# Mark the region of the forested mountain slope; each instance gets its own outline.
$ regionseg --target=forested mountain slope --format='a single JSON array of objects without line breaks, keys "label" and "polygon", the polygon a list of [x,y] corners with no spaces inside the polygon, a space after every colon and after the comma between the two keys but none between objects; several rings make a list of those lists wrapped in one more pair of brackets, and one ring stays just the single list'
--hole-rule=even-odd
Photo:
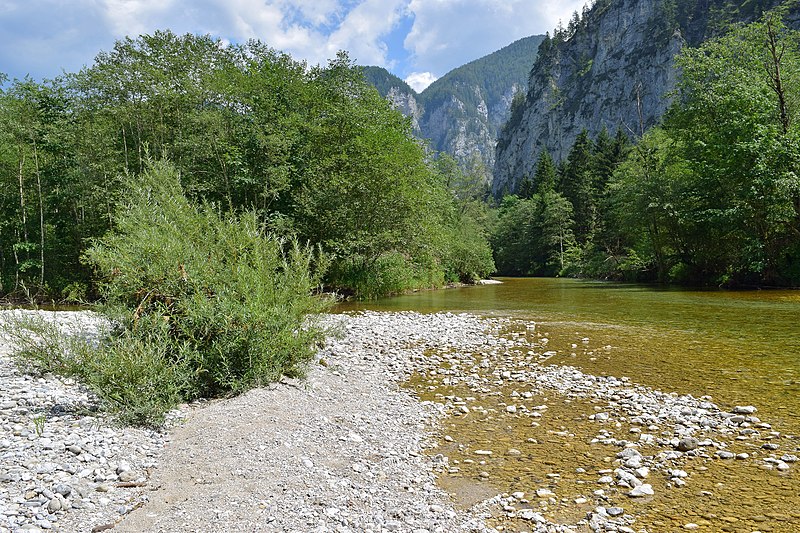
[{"label": "forested mountain slope", "polygon": [[528,76],[543,36],[531,36],[517,41],[493,53],[455,69],[433,83],[418,95],[404,82],[384,69],[377,67],[364,67],[365,75],[383,96],[387,97],[407,116],[411,117],[416,132],[421,138],[430,139],[432,148],[448,153],[464,164],[481,166],[490,171],[494,163],[494,146],[499,129],[507,120],[515,92],[525,90]]}]

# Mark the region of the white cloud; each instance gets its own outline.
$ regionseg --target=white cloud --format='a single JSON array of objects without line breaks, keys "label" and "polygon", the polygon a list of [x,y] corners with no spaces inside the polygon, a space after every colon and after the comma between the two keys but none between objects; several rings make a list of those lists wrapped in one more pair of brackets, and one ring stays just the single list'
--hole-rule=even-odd
[{"label": "white cloud", "polygon": [[421,92],[438,78],[430,72],[413,72],[405,78],[405,82],[413,89],[417,92]]},{"label": "white cloud", "polygon": [[574,10],[581,10],[585,0],[562,0],[558,2],[543,0],[410,0],[409,9],[415,17],[413,26],[405,41],[405,46],[413,55],[413,66],[428,70],[441,75],[456,67],[497,50],[520,38],[552,31],[559,19],[567,21]]},{"label": "white cloud", "polygon": [[[176,33],[207,33],[235,43],[254,38],[312,64],[324,63],[343,48],[359,63],[384,66],[404,77],[413,72],[440,76],[453,68],[498,49],[520,38],[553,29],[559,18],[567,22],[572,12],[582,6],[582,0],[368,0],[71,0],[0,0],[0,12],[4,16],[0,26],[0,70],[6,69],[13,77],[30,72],[36,78],[56,76],[62,68],[72,71],[90,63],[99,50],[109,50],[115,38],[153,32],[158,29],[170,29]],[[409,24],[411,29],[405,39],[405,50],[389,50],[388,39],[395,45],[404,39],[394,31]]]},{"label": "white cloud", "polygon": [[350,11],[337,30],[333,32],[328,40],[328,51],[330,58],[340,49],[349,50],[351,58],[362,64],[371,64],[388,66],[388,49],[382,38],[389,33],[398,22],[405,5],[405,0],[366,0]]}]

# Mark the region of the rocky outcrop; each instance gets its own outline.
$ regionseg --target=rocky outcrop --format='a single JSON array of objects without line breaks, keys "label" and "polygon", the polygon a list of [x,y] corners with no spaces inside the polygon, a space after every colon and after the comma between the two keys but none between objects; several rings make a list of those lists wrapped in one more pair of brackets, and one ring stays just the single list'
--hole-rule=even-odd
[{"label": "rocky outcrop", "polygon": [[593,135],[605,128],[612,132],[620,129],[633,136],[657,121],[669,104],[668,94],[675,86],[677,75],[672,60],[684,45],[684,38],[679,30],[666,34],[657,27],[661,2],[650,0],[620,0],[604,7],[599,2],[589,11],[580,25],[572,30],[572,35],[556,35],[544,45],[546,52],[537,62],[531,74],[527,96],[521,119],[503,131],[498,141],[493,186],[495,195],[504,190],[514,191],[525,176],[531,176],[540,152],[546,148],[557,161],[565,157],[578,134],[585,128]]},{"label": "rocky outcrop", "polygon": [[417,101],[416,94],[412,89],[410,92],[399,86],[392,86],[385,96],[392,104],[395,109],[397,109],[407,117],[411,119],[413,129],[418,135],[420,132],[419,120],[422,115],[423,110]]},{"label": "rocky outcrop", "polygon": [[[495,196],[507,191],[515,191],[524,177],[531,177],[541,151],[546,148],[557,162],[565,157],[580,132],[585,129],[593,137],[605,128],[612,134],[620,129],[630,136],[637,136],[660,120],[670,103],[669,93],[676,87],[678,73],[674,65],[675,57],[685,45],[694,46],[727,28],[731,22],[752,20],[761,15],[752,2],[737,0],[599,0],[586,10],[580,20],[574,19],[566,29],[557,29],[552,39],[544,41],[530,77],[525,103],[519,116],[504,128],[498,139],[492,189]],[[780,2],[761,2],[764,10]]]}]

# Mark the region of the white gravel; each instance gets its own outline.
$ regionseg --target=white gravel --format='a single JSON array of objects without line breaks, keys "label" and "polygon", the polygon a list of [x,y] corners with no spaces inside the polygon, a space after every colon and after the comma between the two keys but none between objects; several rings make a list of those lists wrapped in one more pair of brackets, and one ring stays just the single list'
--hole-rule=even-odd
[{"label": "white gravel", "polygon": [[[616,507],[600,507],[572,526],[554,525],[532,509],[515,510],[515,495],[499,495],[468,509],[456,509],[450,496],[436,486],[435,472],[447,469],[447,458],[424,451],[436,445],[437,419],[464,407],[453,402],[420,402],[398,385],[413,371],[440,367],[443,381],[482,390],[478,369],[485,368],[498,383],[515,382],[558,391],[567,396],[599,398],[608,401],[608,410],[592,416],[600,424],[622,413],[644,424],[662,423],[676,428],[671,439],[653,437],[664,453],[646,456],[633,449],[638,443],[620,441],[619,468],[605,482],[648,493],[650,485],[639,482],[648,469],[664,469],[666,461],[707,448],[724,450],[724,443],[694,438],[698,433],[732,436],[756,409],[751,406],[737,407],[742,413],[726,413],[704,399],[664,394],[618,379],[587,375],[574,368],[543,366],[533,362],[524,369],[514,368],[500,356],[509,352],[534,353],[524,339],[499,335],[510,319],[484,319],[464,314],[370,313],[325,316],[324,321],[339,334],[330,338],[304,381],[288,380],[234,398],[183,406],[166,433],[118,427],[96,412],[93,396],[73,381],[53,376],[34,377],[21,373],[8,358],[9,344],[0,342],[0,531],[99,531],[107,528],[127,532],[171,531],[435,532],[494,531],[486,520],[493,516],[515,516],[525,521],[531,532],[625,531],[634,519]],[[98,319],[89,313],[44,313],[47,318],[89,337],[97,334]],[[675,484],[683,483],[684,472],[672,469],[670,476]],[[772,457],[779,467],[797,461],[793,455],[780,459]],[[538,416],[516,407],[509,416]],[[457,373],[456,364],[471,370]]]}]

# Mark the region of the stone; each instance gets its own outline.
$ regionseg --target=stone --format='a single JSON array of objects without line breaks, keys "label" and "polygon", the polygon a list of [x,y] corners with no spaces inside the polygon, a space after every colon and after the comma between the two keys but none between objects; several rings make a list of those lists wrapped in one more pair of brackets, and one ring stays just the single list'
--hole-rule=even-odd
[{"label": "stone", "polygon": [[750,405],[747,406],[735,406],[732,412],[735,414],[753,415],[757,411],[756,407]]},{"label": "stone", "polygon": [[619,483],[629,487],[634,488],[642,485],[642,481],[641,481],[632,473],[621,469],[616,470],[616,475],[619,480]]},{"label": "stone", "polygon": [[685,452],[693,450],[697,448],[699,444],[698,439],[691,437],[682,437],[678,442],[676,447],[678,451]]},{"label": "stone", "polygon": [[47,506],[47,510],[52,513],[54,513],[61,510],[62,509],[62,505],[61,501],[57,498],[53,498],[48,502]]},{"label": "stone", "polygon": [[636,469],[642,467],[642,456],[634,456],[627,459],[623,464],[627,468],[635,470]]},{"label": "stone", "polygon": [[635,498],[654,495],[654,491],[651,485],[647,484],[643,484],[636,487],[631,490],[628,494],[628,496]]},{"label": "stone", "polygon": [[123,471],[118,477],[119,481],[124,482],[132,482],[139,478],[138,474],[130,470],[126,471]]},{"label": "stone", "polygon": [[68,485],[62,484],[60,484],[55,487],[55,492],[65,497],[69,496],[72,492],[72,487]]}]

